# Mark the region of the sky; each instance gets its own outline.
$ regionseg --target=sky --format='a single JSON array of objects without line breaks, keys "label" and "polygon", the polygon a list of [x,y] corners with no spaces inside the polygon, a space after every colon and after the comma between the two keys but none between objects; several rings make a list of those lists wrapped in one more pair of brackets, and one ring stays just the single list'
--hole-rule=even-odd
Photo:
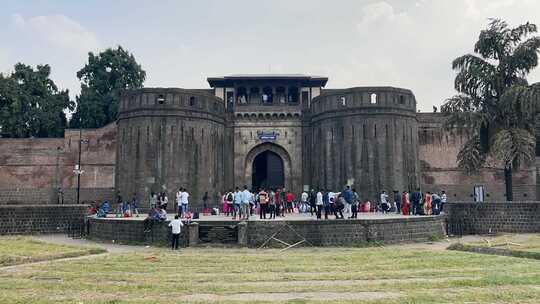
[{"label": "sky", "polygon": [[[414,92],[420,111],[432,111],[432,106],[439,106],[448,98],[455,94],[453,87],[455,72],[451,68],[452,59],[471,52],[480,31],[487,26],[490,18],[502,18],[512,26],[528,22],[540,24],[540,1],[534,0],[279,0],[266,1],[246,0],[118,1],[22,1],[3,0],[0,5],[0,73],[9,73],[17,61],[32,65],[49,64],[52,69],[51,77],[59,87],[69,89],[73,100],[81,87],[75,73],[87,62],[88,54],[120,45],[132,52],[147,74],[146,87],[208,88],[206,77],[252,73],[299,73],[325,76],[329,78],[326,88],[342,88],[358,86],[391,86],[407,88]],[[536,68],[529,76],[529,82],[540,82],[540,69]]]}]

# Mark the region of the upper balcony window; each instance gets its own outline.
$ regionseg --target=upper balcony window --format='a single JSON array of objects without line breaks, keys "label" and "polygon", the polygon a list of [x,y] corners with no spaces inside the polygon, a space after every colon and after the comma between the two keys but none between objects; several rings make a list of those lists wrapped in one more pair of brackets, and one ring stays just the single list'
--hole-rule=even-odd
[{"label": "upper balcony window", "polygon": [[288,97],[287,101],[290,103],[298,103],[299,95],[299,91],[297,87],[289,87],[288,90]]},{"label": "upper balcony window", "polygon": [[281,104],[287,103],[286,102],[286,91],[285,87],[277,87],[276,90],[276,101]]},{"label": "upper balcony window", "polygon": [[239,87],[236,91],[236,95],[237,103],[242,104],[246,104],[248,100],[247,91],[248,90],[244,87]]},{"label": "upper balcony window", "polygon": [[260,91],[258,87],[251,87],[249,93],[249,103],[259,103],[260,99]]},{"label": "upper balcony window", "polygon": [[263,89],[262,100],[263,104],[272,104],[273,102],[273,89],[270,87],[264,87]]}]

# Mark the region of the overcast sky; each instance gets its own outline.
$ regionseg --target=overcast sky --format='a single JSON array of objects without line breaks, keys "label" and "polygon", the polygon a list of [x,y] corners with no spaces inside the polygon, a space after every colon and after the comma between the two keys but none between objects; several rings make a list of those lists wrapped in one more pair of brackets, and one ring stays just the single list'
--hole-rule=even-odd
[{"label": "overcast sky", "polygon": [[[206,77],[240,73],[302,73],[329,76],[328,88],[374,85],[402,87],[412,89],[416,96],[421,110],[431,111],[433,105],[439,106],[444,100],[454,94],[453,81],[455,74],[451,69],[451,61],[458,56],[471,52],[480,30],[486,26],[490,17],[505,18],[512,26],[529,21],[540,25],[540,0],[333,0],[286,0],[258,1],[254,0],[140,1],[3,1],[0,5],[0,72],[9,72],[17,61],[32,65],[47,63],[52,66],[52,78],[61,88],[68,88],[73,96],[79,92],[79,83],[75,74],[86,62],[88,52],[121,45],[133,53],[147,73],[146,86],[197,88],[208,88]],[[536,69],[529,77],[530,82],[540,81],[540,69]]]}]

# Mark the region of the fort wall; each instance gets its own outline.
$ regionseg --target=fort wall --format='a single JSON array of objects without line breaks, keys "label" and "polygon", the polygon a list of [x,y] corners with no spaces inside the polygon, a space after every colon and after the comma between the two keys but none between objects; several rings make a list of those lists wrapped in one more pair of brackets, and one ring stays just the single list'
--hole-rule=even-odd
[{"label": "fort wall", "polygon": [[[461,201],[473,201],[473,186],[478,185],[484,186],[487,201],[499,200],[505,200],[504,172],[500,163],[493,159],[489,159],[486,166],[477,173],[469,175],[457,167],[457,155],[467,140],[466,135],[459,134],[454,131],[450,132],[440,129],[444,120],[444,115],[440,113],[417,113],[419,126],[418,137],[422,189],[431,192],[445,190],[450,200]],[[529,200],[537,198],[536,164],[532,163],[514,171],[513,180],[514,200]]]},{"label": "fort wall", "polygon": [[190,194],[190,203],[194,206],[200,207],[203,195],[207,191],[212,202],[217,202],[225,185],[225,172],[224,168],[225,158],[231,155],[225,132],[226,126],[226,115],[223,101],[203,91],[165,88],[148,88],[139,90],[127,91],[123,96],[120,104],[118,126],[119,141],[117,146],[116,181],[117,189],[122,195],[130,198],[136,192],[142,202],[142,207],[147,207],[150,192],[166,192],[170,200],[169,208],[174,209],[175,194],[181,186],[186,188]]},{"label": "fort wall", "polygon": [[382,190],[389,192],[393,190],[412,189],[418,185],[419,173],[418,153],[417,148],[418,136],[416,114],[416,99],[410,90],[387,87],[366,87],[340,90],[323,90],[323,93],[312,101],[310,143],[306,144],[311,147],[311,185],[328,189],[340,190],[347,184],[356,187],[363,199],[378,199],[378,193]]},{"label": "fort wall", "polygon": [[[12,139],[6,138],[0,139],[0,204],[38,204],[57,203],[62,200],[62,195],[58,194],[58,189],[62,190],[64,203],[76,203],[77,176],[73,171],[78,161],[78,146],[79,130],[67,129],[64,138],[40,139],[33,138],[21,139]],[[81,161],[84,172],[81,176],[81,201],[95,201],[105,199],[112,199],[114,192],[114,174],[116,154],[116,124],[112,123],[100,129],[84,129],[82,135],[83,140],[81,152]]]}]

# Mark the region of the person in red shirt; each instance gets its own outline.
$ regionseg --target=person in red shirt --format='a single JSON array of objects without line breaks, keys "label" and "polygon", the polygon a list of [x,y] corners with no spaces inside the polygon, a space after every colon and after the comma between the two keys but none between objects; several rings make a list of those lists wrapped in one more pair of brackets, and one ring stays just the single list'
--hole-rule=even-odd
[{"label": "person in red shirt", "polygon": [[275,213],[276,213],[275,215],[279,217],[282,213],[283,212],[281,208],[282,208],[281,193],[282,190],[279,187],[275,193],[275,202],[276,206]]},{"label": "person in red shirt", "polygon": [[286,203],[287,209],[289,213],[293,213],[293,203],[294,197],[290,190],[286,192]]}]

